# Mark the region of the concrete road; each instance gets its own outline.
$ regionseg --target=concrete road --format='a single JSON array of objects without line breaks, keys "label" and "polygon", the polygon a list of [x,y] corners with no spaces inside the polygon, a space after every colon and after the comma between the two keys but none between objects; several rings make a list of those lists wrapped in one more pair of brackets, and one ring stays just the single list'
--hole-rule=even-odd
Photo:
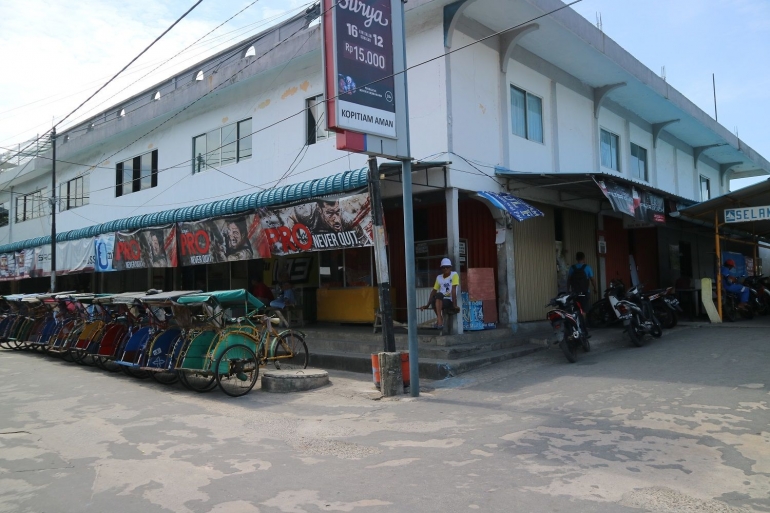
[{"label": "concrete road", "polygon": [[634,348],[621,332],[596,333],[593,351],[571,366],[556,349],[428,385],[420,399],[376,400],[366,376],[334,372],[330,387],[300,394],[278,395],[257,391],[236,400],[217,392],[201,395],[25,352],[0,351],[0,510],[4,512],[193,512],[244,513],[340,511],[344,512],[587,511],[723,512],[770,511],[770,388],[768,328],[677,328],[642,348]]}]

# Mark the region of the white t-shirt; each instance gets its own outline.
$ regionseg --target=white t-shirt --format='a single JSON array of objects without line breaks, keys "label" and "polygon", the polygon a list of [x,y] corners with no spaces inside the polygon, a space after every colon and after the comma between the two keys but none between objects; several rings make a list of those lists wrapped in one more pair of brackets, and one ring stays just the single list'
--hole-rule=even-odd
[{"label": "white t-shirt", "polygon": [[455,285],[459,286],[459,276],[457,272],[452,271],[449,276],[445,278],[442,273],[437,276],[436,281],[433,289],[443,294],[447,298],[451,299],[452,286]]}]

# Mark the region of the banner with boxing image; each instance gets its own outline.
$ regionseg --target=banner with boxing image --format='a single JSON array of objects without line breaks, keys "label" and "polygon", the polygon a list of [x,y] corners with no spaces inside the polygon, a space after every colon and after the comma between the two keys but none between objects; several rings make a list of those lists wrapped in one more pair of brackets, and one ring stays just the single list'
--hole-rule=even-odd
[{"label": "banner with boxing image", "polygon": [[321,199],[289,206],[262,208],[255,214],[248,214],[190,222],[179,223],[179,242],[181,265],[195,265],[292,255],[306,252],[345,248],[373,246],[371,207],[368,192],[335,199]]},{"label": "banner with boxing image", "polygon": [[[155,227],[128,232],[116,232],[114,236],[114,246],[112,264],[114,270],[125,270],[147,268],[168,268],[177,266],[177,229],[175,224]],[[92,252],[96,246],[92,240],[91,244]]]}]

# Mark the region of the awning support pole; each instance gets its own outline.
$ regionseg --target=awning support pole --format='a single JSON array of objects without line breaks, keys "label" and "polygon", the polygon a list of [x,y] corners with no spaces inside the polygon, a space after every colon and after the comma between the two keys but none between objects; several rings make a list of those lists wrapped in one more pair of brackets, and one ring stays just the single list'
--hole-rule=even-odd
[{"label": "awning support pole", "polygon": [[720,319],[723,320],[722,309],[722,286],[721,269],[722,263],[719,232],[718,213],[715,209],[714,216],[715,238],[715,244],[717,260],[716,288],[717,292],[717,309]]}]

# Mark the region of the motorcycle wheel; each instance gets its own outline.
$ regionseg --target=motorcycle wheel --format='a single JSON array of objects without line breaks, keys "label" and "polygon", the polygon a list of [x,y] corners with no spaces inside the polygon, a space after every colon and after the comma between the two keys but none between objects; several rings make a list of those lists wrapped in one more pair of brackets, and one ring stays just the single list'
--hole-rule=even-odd
[{"label": "motorcycle wheel", "polygon": [[641,323],[637,315],[632,315],[627,331],[630,338],[633,344],[637,347],[641,347],[644,345],[643,338],[644,333],[641,326]]},{"label": "motorcycle wheel", "polygon": [[655,316],[653,312],[652,317],[652,327],[650,333],[654,338],[660,338],[662,335],[662,328],[661,324],[656,315]]},{"label": "motorcycle wheel", "polygon": [[736,322],[738,315],[736,306],[733,300],[729,300],[724,301],[723,308],[723,313],[724,319],[730,322]]},{"label": "motorcycle wheel", "polygon": [[591,350],[589,339],[584,335],[581,339],[581,343],[582,347],[585,352],[590,352],[590,348]]},{"label": "motorcycle wheel", "polygon": [[751,306],[749,306],[743,309],[740,309],[740,314],[746,319],[753,319],[754,315],[754,311]]},{"label": "motorcycle wheel", "polygon": [[677,313],[673,311],[667,307],[661,307],[659,308],[654,308],[654,314],[658,319],[663,328],[668,329],[675,327],[678,321]]},{"label": "motorcycle wheel", "polygon": [[608,326],[607,317],[607,309],[609,308],[609,304],[606,299],[602,299],[593,304],[586,316],[589,327],[594,328],[600,328]]},{"label": "motorcycle wheel", "polygon": [[575,363],[577,360],[577,354],[575,348],[575,346],[571,344],[566,334],[559,343],[559,346],[567,359],[571,363]]}]

